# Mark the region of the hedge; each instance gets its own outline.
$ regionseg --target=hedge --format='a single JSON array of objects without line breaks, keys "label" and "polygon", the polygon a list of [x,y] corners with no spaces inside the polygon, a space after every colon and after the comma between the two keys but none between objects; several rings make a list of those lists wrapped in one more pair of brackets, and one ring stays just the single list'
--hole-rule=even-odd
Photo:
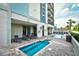
[{"label": "hedge", "polygon": [[77,33],[75,33],[71,32],[71,34],[79,43],[79,34]]}]

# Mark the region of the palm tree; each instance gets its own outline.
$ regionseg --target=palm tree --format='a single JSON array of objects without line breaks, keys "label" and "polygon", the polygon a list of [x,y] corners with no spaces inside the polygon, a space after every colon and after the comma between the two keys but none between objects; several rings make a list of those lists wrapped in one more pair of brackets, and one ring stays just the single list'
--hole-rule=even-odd
[{"label": "palm tree", "polygon": [[74,29],[75,31],[79,31],[79,24],[75,25]]},{"label": "palm tree", "polygon": [[78,32],[79,30],[79,24],[77,24],[78,28]]},{"label": "palm tree", "polygon": [[68,24],[65,28],[67,31],[69,29],[69,25]]},{"label": "palm tree", "polygon": [[71,19],[69,19],[67,23],[69,27],[69,30],[71,30],[72,24],[76,22],[75,21]]}]

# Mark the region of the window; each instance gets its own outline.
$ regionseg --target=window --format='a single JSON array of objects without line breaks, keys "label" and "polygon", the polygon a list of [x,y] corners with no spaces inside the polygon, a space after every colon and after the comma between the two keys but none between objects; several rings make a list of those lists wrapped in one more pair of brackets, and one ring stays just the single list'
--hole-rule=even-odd
[{"label": "window", "polygon": [[11,11],[21,15],[27,16],[28,12],[28,3],[12,3],[11,6]]}]

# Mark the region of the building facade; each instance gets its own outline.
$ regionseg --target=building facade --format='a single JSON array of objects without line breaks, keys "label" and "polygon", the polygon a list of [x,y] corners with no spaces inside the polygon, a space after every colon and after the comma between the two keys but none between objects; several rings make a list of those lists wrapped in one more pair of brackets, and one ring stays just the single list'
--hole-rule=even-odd
[{"label": "building facade", "polygon": [[[48,19],[47,17],[48,21],[48,24],[50,24],[54,26],[54,4],[52,3],[48,3],[47,6],[47,15]],[[52,28],[50,27],[48,27],[48,34],[51,34],[52,32]]]},{"label": "building facade", "polygon": [[[14,3],[10,4],[4,3],[6,4],[0,4],[0,20],[1,18],[0,23],[0,45],[7,46],[5,45],[10,45],[11,43],[11,39],[13,39],[15,35],[18,35],[18,37],[22,37],[24,35],[28,35],[35,34],[33,35],[39,37],[46,36],[50,33],[47,32],[51,32],[52,33],[54,24],[52,21],[50,24],[49,20],[48,11],[48,4],[44,3]],[[53,14],[53,17],[51,16],[53,19],[54,15]],[[52,10],[51,12],[53,13]],[[53,6],[52,8],[54,8]],[[52,30],[49,30],[50,29]]]}]

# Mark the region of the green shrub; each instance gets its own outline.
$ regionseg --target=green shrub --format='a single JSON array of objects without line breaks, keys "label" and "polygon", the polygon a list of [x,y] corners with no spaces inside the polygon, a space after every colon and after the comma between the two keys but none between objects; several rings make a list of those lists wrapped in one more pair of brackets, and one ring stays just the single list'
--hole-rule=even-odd
[{"label": "green shrub", "polygon": [[79,34],[75,33],[70,32],[72,33],[71,34],[79,43]]},{"label": "green shrub", "polygon": [[23,37],[22,40],[27,41],[29,41],[31,39],[27,37]]}]

